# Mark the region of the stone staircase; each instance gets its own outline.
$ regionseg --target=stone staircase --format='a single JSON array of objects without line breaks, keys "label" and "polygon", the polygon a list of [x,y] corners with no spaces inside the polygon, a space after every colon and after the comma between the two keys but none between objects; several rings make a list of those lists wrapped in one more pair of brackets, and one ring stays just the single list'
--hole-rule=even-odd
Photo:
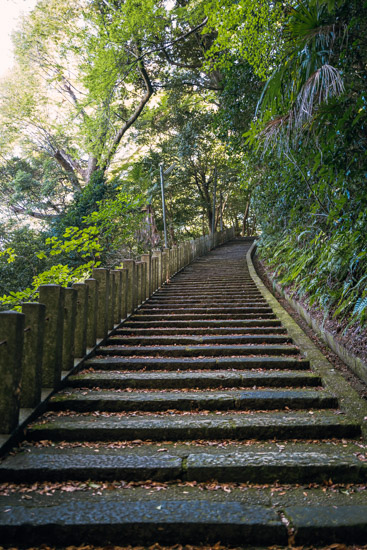
[{"label": "stone staircase", "polygon": [[67,387],[52,398],[46,413],[28,428],[24,444],[0,465],[0,544],[25,547],[43,544],[58,546],[85,543],[103,545],[197,544],[202,543],[246,546],[357,543],[367,543],[367,459],[363,433],[363,419],[367,414],[366,406],[324,359],[319,359],[307,341],[300,348],[292,321],[281,322],[280,306],[270,307],[271,300],[245,261],[251,243],[239,239],[212,251],[180,272],[116,330],[96,356],[85,362],[83,371],[69,378]]}]

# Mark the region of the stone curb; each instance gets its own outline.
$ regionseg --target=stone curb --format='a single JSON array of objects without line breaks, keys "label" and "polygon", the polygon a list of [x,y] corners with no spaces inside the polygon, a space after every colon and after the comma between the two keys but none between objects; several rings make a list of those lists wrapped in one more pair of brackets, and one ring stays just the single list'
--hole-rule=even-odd
[{"label": "stone curb", "polygon": [[[306,322],[323,342],[347,365],[348,365],[355,375],[367,384],[367,364],[359,358],[346,349],[343,345],[339,344],[331,333],[323,328],[300,303],[295,300],[277,283],[270,278],[266,271],[264,271],[265,276],[275,291],[277,291]],[[257,251],[254,248],[254,253]]]},{"label": "stone curb", "polygon": [[334,369],[332,365],[293,319],[280,304],[270,291],[266,287],[257,274],[252,261],[252,257],[256,248],[256,243],[253,244],[247,253],[246,258],[250,274],[260,291],[284,326],[296,345],[299,346],[304,357],[310,361],[312,370],[321,376],[324,387],[338,398],[342,411],[350,417],[360,422],[364,438],[367,438],[367,402],[360,398],[357,392],[351,388],[348,382]]}]

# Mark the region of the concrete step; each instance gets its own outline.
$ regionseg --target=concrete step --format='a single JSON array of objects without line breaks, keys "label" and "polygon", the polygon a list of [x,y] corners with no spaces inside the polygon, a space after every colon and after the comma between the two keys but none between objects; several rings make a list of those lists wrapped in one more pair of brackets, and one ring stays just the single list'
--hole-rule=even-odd
[{"label": "concrete step", "polygon": [[257,328],[270,327],[281,327],[281,322],[274,317],[273,319],[259,319],[259,318],[243,320],[219,320],[208,318],[209,319],[189,320],[174,320],[170,317],[167,316],[167,320],[159,320],[155,318],[149,321],[143,321],[139,320],[139,316],[135,315],[129,319],[129,321],[123,324],[123,328],[149,328],[164,327],[168,328],[172,327],[185,328],[197,327],[202,328],[246,327],[253,327]]},{"label": "concrete step", "polygon": [[[182,298],[178,296],[166,297],[159,297],[154,296],[154,298],[151,298],[147,304],[152,306],[165,304],[170,305],[177,306],[184,306],[192,304],[197,305],[210,303],[214,303],[213,302],[212,298],[205,299],[200,297],[196,298]],[[224,305],[230,306],[234,304],[246,304],[254,302],[258,303],[261,302],[265,304],[268,303],[263,299],[261,293],[256,296],[244,296],[240,298],[219,297],[215,299],[215,304],[223,306]]]},{"label": "concrete step", "polygon": [[150,300],[144,304],[144,309],[170,309],[174,311],[177,309],[183,309],[190,308],[198,309],[216,308],[214,309],[223,308],[229,309],[238,308],[264,306],[269,308],[268,304],[263,300],[255,300],[233,300],[230,302],[226,301],[220,302],[216,299],[214,304],[212,300],[194,300],[191,302],[173,302],[164,300]]},{"label": "concrete step", "polygon": [[[199,336],[214,335],[254,335],[285,335],[287,332],[285,328],[273,327],[240,327],[196,328],[186,328],[182,327],[170,328],[161,327],[143,328],[134,328],[133,324],[129,323],[130,328],[120,328],[115,331],[116,336],[151,336],[155,335],[164,336],[190,336],[195,335]],[[128,326],[125,323],[123,327]]]},{"label": "concrete step", "polygon": [[275,439],[318,439],[359,437],[361,433],[360,425],[355,421],[335,412],[336,411],[314,411],[310,413],[294,411],[275,412],[225,413],[194,413],[168,414],[111,413],[92,415],[75,415],[50,418],[30,426],[27,431],[27,439],[32,440],[79,441],[138,440],[165,441],[223,439],[239,440],[250,439],[262,440]]},{"label": "concrete step", "polygon": [[132,411],[151,411],[182,410],[186,411],[203,410],[215,411],[236,410],[274,410],[289,409],[296,410],[338,408],[338,403],[337,399],[324,391],[291,389],[228,390],[207,391],[203,390],[197,392],[177,390],[155,391],[157,390],[142,391],[90,390],[75,390],[67,389],[52,397],[48,404],[48,409],[53,411],[68,410],[80,412],[103,411],[109,412]]},{"label": "concrete step", "polygon": [[234,314],[249,313],[251,314],[272,313],[272,309],[269,307],[253,306],[223,308],[214,306],[202,308],[196,307],[187,307],[174,309],[170,307],[165,308],[163,307],[151,308],[143,306],[139,309],[139,314],[160,315],[168,315],[172,314],[177,315],[184,311],[187,314],[210,314],[214,317],[218,314]]},{"label": "concrete step", "polygon": [[163,288],[181,288],[191,286],[194,291],[197,286],[201,287],[206,285],[211,286],[225,286],[227,282],[229,286],[234,288],[243,287],[250,287],[257,288],[253,280],[243,276],[237,272],[229,273],[224,271],[219,277],[215,274],[211,277],[212,268],[210,267],[206,270],[201,270],[195,273],[193,272],[184,277],[183,277],[178,274],[167,283]]},{"label": "concrete step", "polygon": [[36,546],[56,541],[58,546],[83,545],[90,543],[94,545],[132,545],[152,544],[158,542],[171,545],[177,543],[190,544],[204,542],[215,544],[220,540],[230,543],[240,543],[244,540],[250,540],[260,545],[287,544],[287,530],[276,511],[269,506],[247,505],[240,502],[214,502],[210,499],[185,501],[179,500],[169,500],[156,496],[147,501],[126,501],[126,492],[121,492],[86,498],[82,496],[77,499],[62,494],[57,498],[41,499],[39,505],[27,506],[20,501],[19,506],[13,506],[11,515],[6,513],[8,509],[7,505],[0,507],[0,532],[2,544],[11,545],[15,543]]},{"label": "concrete step", "polygon": [[111,481],[115,480],[136,481],[147,480],[164,481],[177,479],[204,482],[215,480],[221,482],[254,483],[323,483],[332,479],[334,483],[365,483],[367,479],[367,463],[357,459],[360,448],[352,443],[346,445],[326,443],[313,444],[280,442],[276,444],[272,443],[252,443],[251,445],[231,444],[224,448],[209,447],[205,449],[201,446],[178,444],[142,445],[133,447],[111,448],[96,447],[62,448],[54,446],[41,448],[29,447],[5,460],[0,466],[0,482],[32,483],[46,481],[88,480]]},{"label": "concrete step", "polygon": [[243,370],[256,369],[262,369],[265,371],[270,369],[295,370],[307,370],[310,366],[309,361],[300,359],[281,357],[233,357],[229,358],[225,357],[213,358],[149,358],[149,360],[142,358],[102,357],[103,358],[96,357],[85,362],[85,367],[104,370],[113,370],[117,369],[128,370],[140,370],[153,371],[158,369],[174,371],[181,370],[189,370],[208,369],[212,370],[229,369]]},{"label": "concrete step", "polygon": [[[175,276],[164,288],[179,289],[191,287],[195,292],[196,288],[201,288],[206,286],[209,288],[213,287],[215,288],[222,287],[233,289],[242,288],[258,290],[255,284],[252,280],[237,276],[233,273],[222,277],[210,276],[210,269],[195,276],[186,277],[186,278]],[[197,277],[201,276],[201,278]]]},{"label": "concrete step", "polygon": [[266,319],[276,319],[276,316],[272,313],[248,313],[242,312],[244,313],[238,313],[226,314],[216,313],[215,315],[206,313],[196,313],[191,314],[189,313],[165,314],[161,313],[156,315],[152,314],[138,313],[134,315],[133,319],[137,321],[153,321],[158,320],[173,321],[206,320],[237,320]]},{"label": "concrete step", "polygon": [[230,356],[235,355],[239,356],[254,355],[279,356],[286,355],[299,355],[299,348],[291,344],[279,345],[266,344],[262,345],[247,345],[220,345],[216,346],[212,345],[172,346],[114,346],[100,347],[97,353],[101,356],[106,355],[117,356],[143,356],[180,357],[213,356],[211,357]]},{"label": "concrete step", "polygon": [[156,345],[160,346],[173,344],[177,345],[190,344],[239,344],[268,343],[272,344],[279,343],[291,343],[292,341],[290,337],[279,335],[232,335],[226,336],[222,335],[210,336],[181,336],[177,335],[169,336],[126,336],[121,336],[117,335],[110,337],[107,341],[107,345],[126,345],[130,346],[135,345],[143,346]]},{"label": "concrete step", "polygon": [[217,370],[213,372],[195,372],[179,371],[173,372],[155,371],[127,373],[119,372],[88,372],[75,375],[68,378],[68,384],[72,387],[89,387],[124,389],[128,388],[151,389],[184,388],[199,388],[252,387],[316,387],[322,385],[320,377],[310,372],[299,371],[251,372],[235,372],[227,370]]},{"label": "concrete step", "polygon": [[169,288],[165,289],[161,289],[158,293],[154,295],[155,298],[166,297],[172,297],[177,298],[177,294],[182,298],[214,299],[219,298],[237,298],[240,300],[245,297],[251,297],[256,298],[260,296],[259,292],[254,288],[253,290],[244,288],[239,288],[231,290],[230,289],[224,290],[219,288],[217,289],[208,289],[206,285],[203,289],[187,290],[183,289],[179,291],[174,290]]}]

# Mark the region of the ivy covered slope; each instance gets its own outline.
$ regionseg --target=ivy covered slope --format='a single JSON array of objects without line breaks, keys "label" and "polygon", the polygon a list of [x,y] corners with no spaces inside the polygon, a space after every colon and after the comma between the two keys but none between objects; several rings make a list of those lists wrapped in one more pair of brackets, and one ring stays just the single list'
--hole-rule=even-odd
[{"label": "ivy covered slope", "polygon": [[[359,323],[365,327],[367,320],[367,98],[366,92],[367,74],[367,1],[306,0],[301,2],[266,3],[241,1],[237,3],[227,2],[228,8],[221,20],[215,54],[222,51],[231,34],[235,33],[234,50],[227,47],[225,65],[231,94],[224,94],[225,109],[219,115],[222,130],[227,132],[235,149],[240,149],[247,164],[248,184],[252,190],[252,204],[261,228],[260,253],[280,282],[322,310],[347,324]],[[246,108],[257,86],[256,100],[252,114],[256,117],[249,122]],[[257,15],[256,26],[247,19],[243,24],[242,14],[249,17],[250,10]],[[211,15],[211,24],[215,26],[220,16]],[[238,61],[239,55],[245,66],[241,72]],[[212,0],[212,5],[226,4]],[[252,45],[247,47],[247,37]]]}]

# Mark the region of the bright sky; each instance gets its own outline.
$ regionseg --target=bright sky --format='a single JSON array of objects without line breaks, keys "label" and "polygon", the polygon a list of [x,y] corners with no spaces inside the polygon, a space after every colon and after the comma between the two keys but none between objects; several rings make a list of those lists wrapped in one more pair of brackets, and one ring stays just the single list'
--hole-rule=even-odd
[{"label": "bright sky", "polygon": [[13,61],[11,37],[12,31],[16,28],[18,19],[21,14],[29,12],[36,4],[38,0],[0,0],[0,78],[12,65]]}]

